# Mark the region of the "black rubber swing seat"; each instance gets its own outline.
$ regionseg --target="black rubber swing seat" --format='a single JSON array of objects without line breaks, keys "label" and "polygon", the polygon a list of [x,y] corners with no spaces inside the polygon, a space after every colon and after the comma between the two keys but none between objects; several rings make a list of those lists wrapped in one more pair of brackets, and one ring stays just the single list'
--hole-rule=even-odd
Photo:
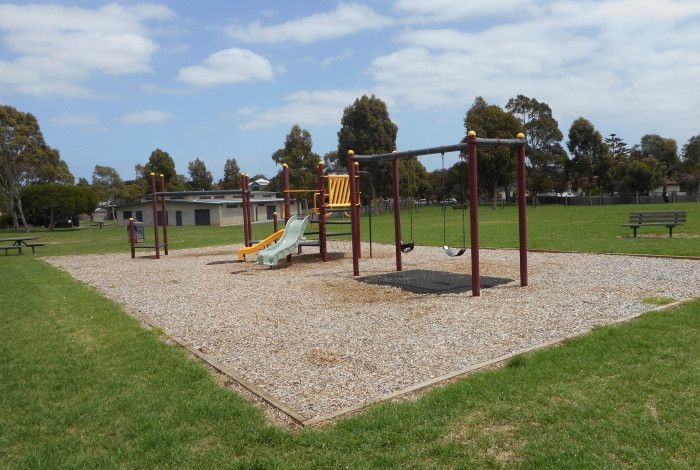
[{"label": "black rubber swing seat", "polygon": [[451,248],[447,246],[443,246],[443,249],[446,254],[451,257],[458,257],[463,255],[467,250],[467,248],[460,248],[456,251]]},{"label": "black rubber swing seat", "polygon": [[405,253],[409,253],[410,252],[414,249],[415,245],[414,241],[409,243],[401,243],[400,246],[401,252]]}]

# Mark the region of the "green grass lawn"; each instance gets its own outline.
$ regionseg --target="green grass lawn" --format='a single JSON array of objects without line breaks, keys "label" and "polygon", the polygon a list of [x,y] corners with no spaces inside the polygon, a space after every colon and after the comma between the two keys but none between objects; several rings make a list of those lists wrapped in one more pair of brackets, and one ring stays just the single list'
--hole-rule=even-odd
[{"label": "green grass lawn", "polygon": [[[696,203],[680,203],[661,206],[655,205],[565,206],[553,205],[527,207],[529,248],[539,250],[680,255],[700,255],[700,206]],[[503,248],[513,248],[518,246],[518,212],[515,206],[494,210],[487,206],[481,206],[479,212],[480,243],[482,247]],[[673,230],[678,235],[675,239],[661,238],[631,238],[632,230],[620,224],[627,223],[629,212],[638,210],[688,210],[688,223]],[[423,207],[413,214],[413,238],[417,244],[442,246],[443,242],[443,212],[440,206]],[[462,211],[448,208],[445,216],[447,228],[447,244],[451,246],[462,246]],[[373,238],[383,243],[393,243],[394,237],[393,217],[388,214],[373,219]],[[404,240],[410,240],[410,211],[405,209],[402,213],[402,231]],[[668,234],[666,227],[644,227],[639,229],[639,235]],[[469,212],[466,216],[466,239],[469,244]],[[687,235],[695,235],[695,238],[683,238]],[[363,237],[368,235],[364,226]]]},{"label": "green grass lawn", "polygon": [[[529,245],[531,249],[545,250],[680,255],[700,255],[700,205],[693,203],[678,203],[669,205],[565,206],[546,205],[528,209]],[[102,230],[90,226],[77,230],[59,230],[52,232],[35,229],[34,234],[42,237],[39,241],[51,243],[49,247],[37,248],[41,255],[55,255],[118,252],[129,253],[126,229],[112,224]],[[688,210],[688,224],[676,228],[677,238],[631,238],[631,229],[622,227],[631,210],[661,210]],[[481,247],[514,248],[518,246],[517,208],[512,206],[493,211],[489,206],[481,206],[479,214]],[[188,226],[184,227],[169,227],[170,247],[174,249],[242,243],[243,237],[242,227]],[[413,238],[417,244],[443,246],[443,215],[440,206],[423,207],[413,215]],[[379,243],[394,243],[393,215],[387,213],[373,217],[373,240]],[[462,246],[462,211],[449,208],[446,214],[448,246]],[[261,239],[272,233],[272,224],[253,224],[253,238]],[[410,239],[410,211],[404,209],[402,213],[403,234],[405,241]],[[644,227],[639,230],[640,235],[668,233],[665,227]],[[363,216],[363,239],[368,240],[368,218]],[[1,230],[0,237],[13,236],[15,232]],[[152,227],[147,227],[147,241],[152,242]],[[465,240],[469,240],[468,213]],[[340,230],[334,225],[330,230]]]},{"label": "green grass lawn", "polygon": [[[584,467],[700,468],[700,299],[670,312],[651,313],[622,326],[604,327],[557,347],[514,358],[506,368],[478,373],[430,392],[415,402],[378,404],[367,412],[320,429],[292,432],[268,425],[261,411],[234,392],[219,386],[204,367],[178,347],[167,344],[160,332],[145,330],[119,306],[37,258],[43,255],[121,252],[127,257],[126,229],[113,226],[101,230],[91,227],[75,231],[35,232],[50,245],[39,249],[36,256],[0,256],[0,468],[211,467],[251,468],[486,467],[513,466],[559,468]],[[659,210],[657,206],[543,207],[529,210],[530,246],[535,249],[687,255],[700,255],[700,238],[629,239],[629,230],[620,227],[630,210]],[[513,207],[495,211],[480,208],[482,246],[517,247],[517,212]],[[242,227],[171,227],[171,248],[181,248],[241,243]],[[433,206],[414,214],[414,237],[417,243],[442,245],[442,212]],[[689,210],[689,222],[677,232],[700,235],[700,208],[695,204],[675,204],[662,207]],[[392,215],[386,214],[373,218],[374,240],[393,242]],[[461,212],[450,210],[450,245],[461,244]],[[272,230],[268,224],[254,225],[254,237],[261,238]],[[669,299],[649,297],[650,308]],[[409,213],[404,216],[404,235],[408,239]],[[663,233],[663,229],[641,229],[641,233]],[[368,234],[365,218],[362,236]],[[15,232],[2,231],[0,238]]]},{"label": "green grass lawn", "polygon": [[0,429],[0,468],[216,467],[247,468],[491,467],[508,466],[560,468],[593,467],[698,468],[700,458],[700,300],[669,312],[648,314],[626,325],[601,328],[563,345],[514,359],[507,368],[482,372],[433,391],[414,402],[379,404],[365,413],[328,427],[295,433],[267,425],[261,412],[234,392],[218,386],[204,367],[178,347],[165,343],[158,332],[145,330],[118,306],[59,270],[31,257],[9,257],[0,271]]}]

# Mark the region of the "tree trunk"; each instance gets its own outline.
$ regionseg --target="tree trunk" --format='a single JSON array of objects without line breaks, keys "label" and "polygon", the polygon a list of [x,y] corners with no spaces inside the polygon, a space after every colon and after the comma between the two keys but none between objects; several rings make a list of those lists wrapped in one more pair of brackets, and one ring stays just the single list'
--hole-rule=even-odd
[{"label": "tree trunk", "polygon": [[494,184],[493,189],[493,199],[492,206],[493,210],[496,210],[497,208],[497,195],[498,189],[497,184]]},{"label": "tree trunk", "polygon": [[17,206],[17,209],[19,213],[25,232],[29,232],[30,230],[28,225],[24,214],[20,195],[16,195],[15,198]]},{"label": "tree trunk", "polygon": [[666,203],[670,202],[667,193],[667,186],[665,182],[664,183],[662,187],[662,197],[665,203]]},{"label": "tree trunk", "polygon": [[51,209],[49,212],[49,220],[48,229],[49,231],[53,231],[55,227],[56,222],[54,214],[54,209]]},{"label": "tree trunk", "polygon": [[19,223],[16,210],[15,208],[15,204],[13,200],[11,200],[10,205],[11,215],[12,213],[13,226],[15,231],[19,231]]},{"label": "tree trunk", "polygon": [[588,190],[589,206],[592,206],[592,188],[589,188]]}]

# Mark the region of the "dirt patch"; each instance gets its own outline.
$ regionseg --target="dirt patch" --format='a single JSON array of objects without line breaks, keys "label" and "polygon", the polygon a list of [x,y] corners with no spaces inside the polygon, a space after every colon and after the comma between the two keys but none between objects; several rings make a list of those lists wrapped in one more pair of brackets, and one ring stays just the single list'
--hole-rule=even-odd
[{"label": "dirt patch", "polygon": [[[662,233],[646,234],[638,233],[636,238],[641,239],[669,239],[668,232]],[[675,233],[674,231],[672,239],[693,239],[700,238],[700,234],[682,233]],[[617,236],[616,239],[636,239],[631,235],[627,235],[625,236]]]}]

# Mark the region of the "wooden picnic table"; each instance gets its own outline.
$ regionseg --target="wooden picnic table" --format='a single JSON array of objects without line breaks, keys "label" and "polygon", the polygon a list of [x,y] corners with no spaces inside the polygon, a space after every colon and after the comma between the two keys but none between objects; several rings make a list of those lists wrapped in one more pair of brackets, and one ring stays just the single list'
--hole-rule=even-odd
[{"label": "wooden picnic table", "polygon": [[37,239],[40,237],[34,236],[24,236],[20,237],[12,237],[4,238],[0,239],[0,243],[3,242],[12,242],[12,244],[7,246],[0,246],[0,249],[4,250],[6,256],[9,249],[13,249],[17,250],[19,254],[22,254],[22,248],[25,247],[32,248],[32,253],[36,252],[35,251],[35,247],[40,246],[45,246],[47,243],[27,243]]}]

